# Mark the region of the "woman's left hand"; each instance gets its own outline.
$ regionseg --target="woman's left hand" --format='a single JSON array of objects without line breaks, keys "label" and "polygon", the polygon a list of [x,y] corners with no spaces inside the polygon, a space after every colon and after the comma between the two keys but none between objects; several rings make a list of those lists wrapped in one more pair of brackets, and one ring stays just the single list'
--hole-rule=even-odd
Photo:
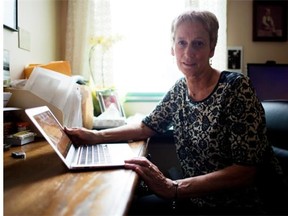
[{"label": "woman's left hand", "polygon": [[156,194],[164,198],[172,198],[174,197],[173,184],[171,179],[166,178],[163,174],[158,168],[157,166],[152,163],[145,157],[139,157],[128,160],[125,161],[125,168],[133,170],[142,178],[149,188],[151,190]]}]

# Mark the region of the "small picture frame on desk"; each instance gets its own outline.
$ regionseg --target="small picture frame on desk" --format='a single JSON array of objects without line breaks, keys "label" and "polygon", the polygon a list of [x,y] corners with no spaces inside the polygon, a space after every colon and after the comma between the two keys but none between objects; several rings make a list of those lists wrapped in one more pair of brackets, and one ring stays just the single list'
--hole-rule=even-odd
[{"label": "small picture frame on desk", "polygon": [[287,1],[276,1],[254,0],[253,3],[253,41],[267,41],[276,42],[287,41],[287,5],[288,5]]},{"label": "small picture frame on desk", "polygon": [[97,94],[99,100],[100,108],[102,113],[106,111],[106,110],[110,108],[110,106],[114,106],[118,111],[119,112],[119,116],[124,117],[125,117],[125,113],[123,108],[119,100],[119,98],[117,92],[114,90],[107,90],[103,91],[98,91]]}]

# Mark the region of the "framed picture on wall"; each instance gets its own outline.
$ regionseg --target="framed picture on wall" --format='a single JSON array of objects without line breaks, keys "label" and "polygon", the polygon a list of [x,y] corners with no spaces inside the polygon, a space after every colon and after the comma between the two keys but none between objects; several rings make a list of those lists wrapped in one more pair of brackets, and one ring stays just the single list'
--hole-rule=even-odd
[{"label": "framed picture on wall", "polygon": [[14,31],[18,31],[18,0],[4,0],[3,17],[3,24],[4,28],[10,29],[10,30]]},{"label": "framed picture on wall", "polygon": [[276,1],[254,0],[253,3],[253,41],[287,41],[287,1]]},{"label": "framed picture on wall", "polygon": [[241,74],[242,70],[243,48],[240,46],[237,46],[233,47],[228,47],[227,52],[227,60],[228,70],[231,71],[236,72],[240,72]]}]

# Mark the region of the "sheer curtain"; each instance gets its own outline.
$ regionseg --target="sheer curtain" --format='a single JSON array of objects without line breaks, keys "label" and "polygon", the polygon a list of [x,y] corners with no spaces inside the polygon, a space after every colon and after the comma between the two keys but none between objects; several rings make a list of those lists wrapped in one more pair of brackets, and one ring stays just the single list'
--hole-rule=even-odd
[{"label": "sheer curtain", "polygon": [[89,7],[90,1],[86,1],[68,0],[67,19],[67,30],[65,40],[66,44],[65,45],[66,49],[65,50],[65,59],[70,61],[72,72],[74,74],[80,74],[86,77],[88,76],[87,65],[88,67],[87,60],[87,55],[86,55],[88,48],[86,44],[87,36],[89,28]]},{"label": "sheer curtain", "polygon": [[[226,69],[226,8],[227,0],[116,0],[93,0],[85,1],[69,0],[68,9],[68,24],[66,57],[71,63],[73,73],[82,75],[88,79],[90,78],[89,61],[89,50],[91,46],[88,39],[92,36],[120,36],[121,39],[112,46],[104,61],[104,69],[108,87],[114,85],[121,93],[132,92],[166,92],[182,74],[177,69],[174,59],[171,55],[170,26],[174,17],[182,11],[189,8],[205,10],[209,10],[216,14],[220,24],[219,35],[215,55],[212,60],[212,66],[221,70]],[[95,79],[99,79],[99,74],[96,74]],[[100,70],[94,67],[96,73]]]},{"label": "sheer curtain", "polygon": [[[89,0],[85,1],[73,0],[68,0],[67,25],[65,58],[70,61],[73,75],[82,75],[85,79],[89,80],[91,77],[91,69],[89,63],[89,57],[91,46],[91,38],[98,36],[110,35],[111,31],[111,21],[110,4],[110,0]],[[95,77],[99,76],[100,65],[94,64],[92,70],[95,74],[96,72]],[[110,67],[110,65],[105,67]]]}]

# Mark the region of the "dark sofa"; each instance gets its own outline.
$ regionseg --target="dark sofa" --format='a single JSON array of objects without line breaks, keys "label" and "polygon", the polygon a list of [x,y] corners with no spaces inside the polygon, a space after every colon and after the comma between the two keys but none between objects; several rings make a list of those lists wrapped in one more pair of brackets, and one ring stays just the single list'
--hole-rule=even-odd
[{"label": "dark sofa", "polygon": [[262,104],[264,108],[265,112],[266,121],[267,129],[267,133],[268,139],[273,148],[274,151],[277,157],[280,162],[284,172],[285,175],[288,179],[288,101],[263,101]]},{"label": "dark sofa", "polygon": [[279,161],[284,173],[284,181],[279,180],[276,176],[267,175],[269,172],[266,170],[263,171],[262,181],[264,177],[264,189],[266,196],[266,206],[269,214],[278,215],[288,215],[288,101],[263,101],[262,104],[264,108],[265,112],[267,131],[267,136],[270,143]]}]

